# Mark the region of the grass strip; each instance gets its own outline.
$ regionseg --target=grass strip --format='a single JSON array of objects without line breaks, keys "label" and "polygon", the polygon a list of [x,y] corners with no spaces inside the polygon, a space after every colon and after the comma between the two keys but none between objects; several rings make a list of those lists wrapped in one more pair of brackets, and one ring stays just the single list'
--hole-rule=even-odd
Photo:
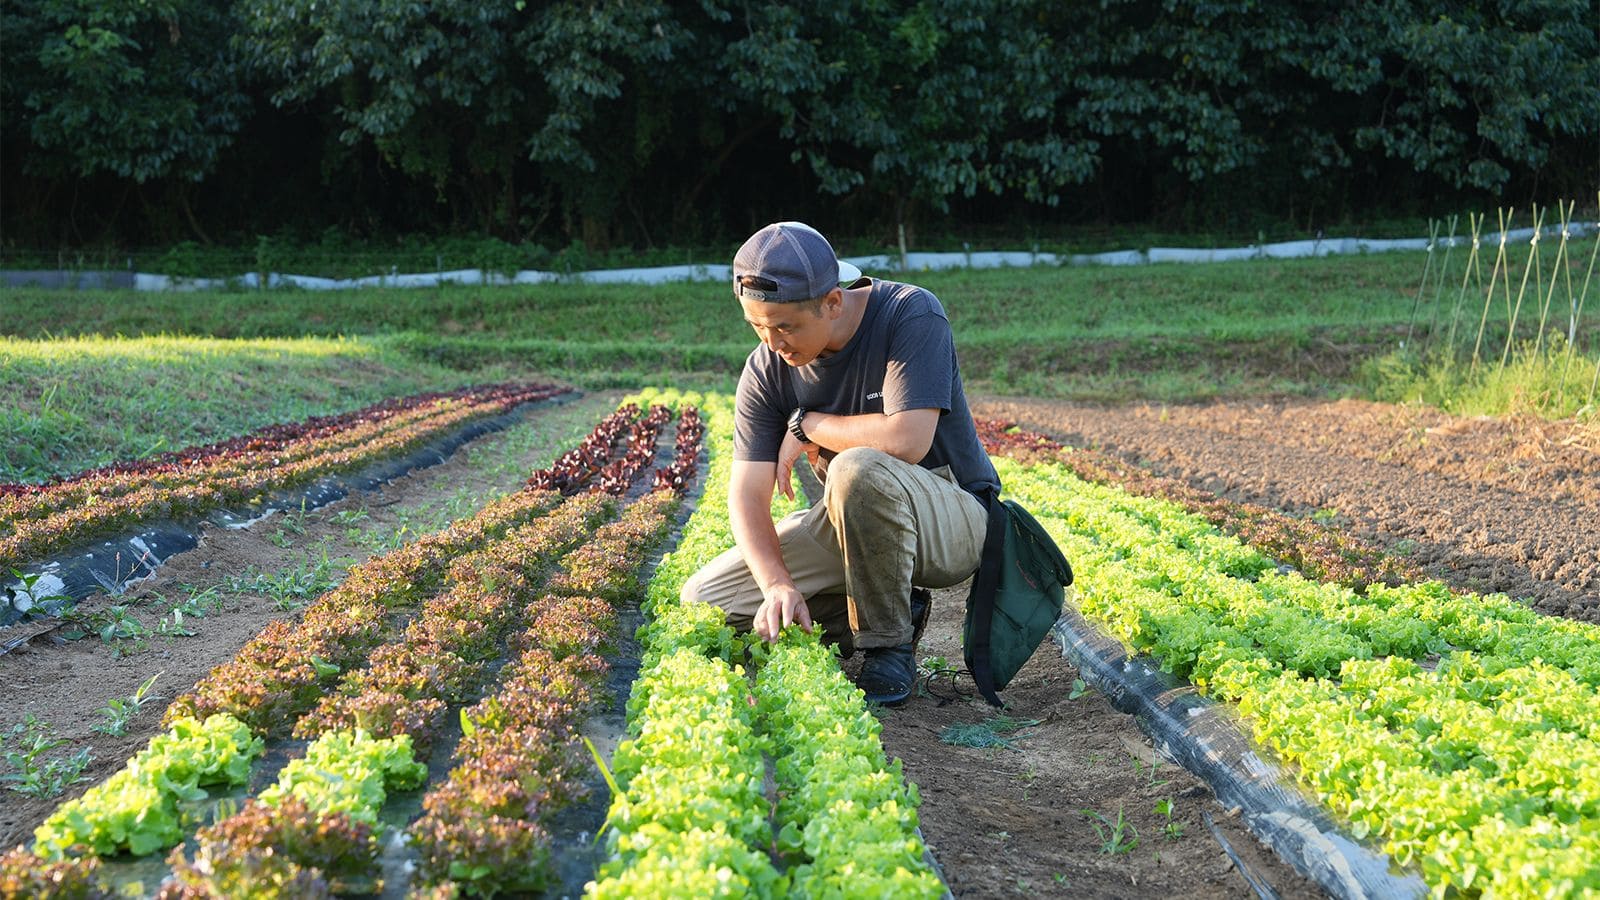
[{"label": "grass strip", "polygon": [[[75,338],[53,332],[28,340],[0,338],[0,416],[0,481],[35,482],[191,446],[208,444],[277,424],[348,412],[390,398],[527,376],[528,368],[454,370],[431,364],[377,340],[303,337],[296,330],[281,338],[229,340],[201,336],[180,324],[150,333],[149,337],[90,336]],[[1,305],[11,322],[10,295]],[[185,302],[193,312],[200,304]]]}]

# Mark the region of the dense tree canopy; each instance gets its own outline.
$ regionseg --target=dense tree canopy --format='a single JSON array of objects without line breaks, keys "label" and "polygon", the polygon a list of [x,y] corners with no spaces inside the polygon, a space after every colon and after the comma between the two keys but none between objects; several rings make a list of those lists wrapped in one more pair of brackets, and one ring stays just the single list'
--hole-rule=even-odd
[{"label": "dense tree canopy", "polygon": [[1373,198],[1415,209],[1449,196],[1592,192],[1600,164],[1600,43],[1593,1],[1398,0],[1380,4],[1243,0],[917,0],[820,0],[805,4],[725,0],[323,0],[5,0],[0,17],[0,151],[4,151],[4,241],[12,246],[279,233],[469,231],[558,246],[668,243],[721,238],[774,215],[825,209],[863,225],[976,209],[999,216],[1164,220],[1273,212],[1306,221]]}]

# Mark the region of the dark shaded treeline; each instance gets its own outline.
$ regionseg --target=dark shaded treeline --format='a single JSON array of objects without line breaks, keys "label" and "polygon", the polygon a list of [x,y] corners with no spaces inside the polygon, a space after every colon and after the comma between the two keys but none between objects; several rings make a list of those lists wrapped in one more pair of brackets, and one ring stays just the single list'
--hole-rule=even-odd
[{"label": "dark shaded treeline", "polygon": [[0,16],[0,222],[8,249],[251,240],[264,233],[311,241],[329,232],[370,237],[422,232],[480,234],[552,247],[662,246],[726,240],[776,216],[805,215],[839,228],[890,233],[897,222],[1148,222],[1174,227],[1245,229],[1262,220],[1313,228],[1362,212],[1435,213],[1442,205],[1588,196],[1600,180],[1600,14],[1594,2],[1348,1],[956,0],[820,0],[807,4],[707,1],[321,0],[3,0]]}]

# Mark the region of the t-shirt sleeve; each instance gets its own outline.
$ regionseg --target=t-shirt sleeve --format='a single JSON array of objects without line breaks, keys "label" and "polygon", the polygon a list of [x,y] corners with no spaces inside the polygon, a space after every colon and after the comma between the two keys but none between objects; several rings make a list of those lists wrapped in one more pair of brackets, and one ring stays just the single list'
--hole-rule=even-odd
[{"label": "t-shirt sleeve", "polygon": [[779,389],[760,371],[753,354],[747,361],[738,383],[735,400],[734,459],[739,461],[776,462],[786,428],[788,412],[779,408],[781,402]]},{"label": "t-shirt sleeve", "polygon": [[883,413],[890,415],[913,409],[937,408],[943,413],[950,412],[954,385],[955,359],[952,333],[948,320],[936,310],[927,310],[898,321],[891,335],[883,387]]}]

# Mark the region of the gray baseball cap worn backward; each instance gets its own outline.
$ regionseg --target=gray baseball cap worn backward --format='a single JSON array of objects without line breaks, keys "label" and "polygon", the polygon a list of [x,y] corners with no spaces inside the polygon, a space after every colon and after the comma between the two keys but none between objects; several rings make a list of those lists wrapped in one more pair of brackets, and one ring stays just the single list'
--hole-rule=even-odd
[{"label": "gray baseball cap worn backward", "polygon": [[[814,228],[799,222],[788,221],[770,224],[752,235],[736,253],[732,267],[735,296],[740,298],[779,303],[805,301],[820,298],[842,283],[852,283],[862,276],[858,267],[838,259],[828,241]],[[754,276],[771,284],[751,285],[745,276]]]}]

